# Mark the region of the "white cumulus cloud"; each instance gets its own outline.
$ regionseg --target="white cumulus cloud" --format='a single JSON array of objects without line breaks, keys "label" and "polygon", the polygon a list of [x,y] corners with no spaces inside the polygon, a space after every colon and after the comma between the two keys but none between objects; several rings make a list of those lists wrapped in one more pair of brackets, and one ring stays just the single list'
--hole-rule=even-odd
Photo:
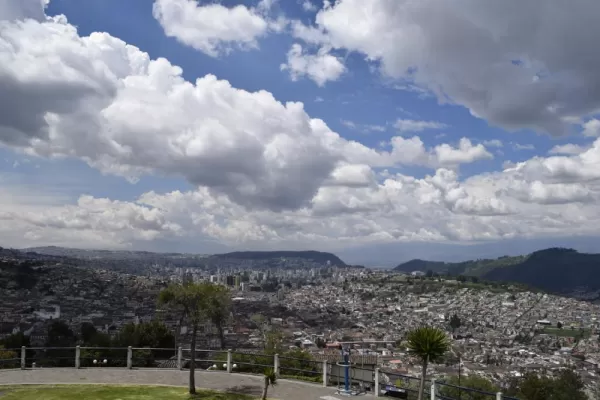
[{"label": "white cumulus cloud", "polygon": [[[175,38],[182,43],[195,49],[214,57],[228,51],[233,47],[245,49],[258,47],[258,38],[266,34],[270,24],[257,10],[241,5],[229,8],[217,3],[200,4],[194,0],[155,0],[153,8],[153,14],[163,28],[166,35]],[[263,5],[261,9],[270,8],[270,5]]]},{"label": "white cumulus cloud", "polygon": [[310,54],[305,51],[300,44],[293,44],[287,55],[287,62],[281,65],[281,70],[289,72],[291,79],[295,81],[305,76],[312,80],[319,86],[324,86],[326,82],[338,80],[346,70],[346,68],[341,60],[337,57],[329,53],[329,49],[323,47],[314,54]]}]

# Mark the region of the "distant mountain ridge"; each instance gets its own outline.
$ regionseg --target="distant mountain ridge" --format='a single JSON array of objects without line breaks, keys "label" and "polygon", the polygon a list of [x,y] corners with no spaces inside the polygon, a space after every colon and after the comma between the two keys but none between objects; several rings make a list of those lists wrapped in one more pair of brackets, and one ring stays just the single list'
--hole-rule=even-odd
[{"label": "distant mountain ridge", "polygon": [[600,254],[580,253],[574,249],[558,248],[549,248],[526,255],[512,257],[506,256],[494,259],[482,259],[459,262],[444,262],[420,260],[416,259],[401,264],[393,269],[396,271],[409,273],[415,271],[429,271],[441,274],[475,276],[486,280],[507,281],[521,283],[553,293],[570,294],[576,291],[600,291]]},{"label": "distant mountain ridge", "polygon": [[309,250],[303,251],[242,251],[211,255],[184,253],[158,253],[146,251],[120,250],[105,250],[68,248],[55,246],[48,246],[44,247],[37,247],[22,249],[21,252],[26,252],[53,256],[66,257],[89,260],[98,259],[125,259],[129,260],[154,258],[169,259],[186,258],[209,261],[211,259],[216,260],[220,259],[239,260],[275,260],[283,258],[298,258],[325,264],[329,261],[332,266],[346,267],[348,265],[338,257],[332,253]]},{"label": "distant mountain ridge", "polygon": [[325,264],[329,261],[332,266],[337,266],[344,267],[348,265],[338,257],[331,253],[309,250],[305,251],[242,251],[211,255],[211,258],[229,259],[248,260],[265,260],[285,258],[295,258],[304,259]]},{"label": "distant mountain ridge", "polygon": [[132,250],[117,250],[95,249],[82,249],[53,246],[45,246],[41,247],[36,247],[21,249],[20,251],[54,256],[69,257],[84,259],[93,259],[97,258],[114,259],[138,259],[148,257],[173,258],[184,257],[206,257],[209,255],[182,253],[168,253],[144,251]]}]

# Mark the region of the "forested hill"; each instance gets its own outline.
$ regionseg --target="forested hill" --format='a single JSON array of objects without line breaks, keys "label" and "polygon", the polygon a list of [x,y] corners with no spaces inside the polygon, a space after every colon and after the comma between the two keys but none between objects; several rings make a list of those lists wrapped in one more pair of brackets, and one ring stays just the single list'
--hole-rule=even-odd
[{"label": "forested hill", "polygon": [[573,249],[557,248],[549,248],[526,255],[511,257],[507,256],[494,259],[483,259],[454,263],[450,263],[434,261],[414,260],[398,265],[394,270],[407,273],[415,271],[432,272],[441,274],[473,276],[488,280],[518,282],[550,292],[570,294],[576,291],[591,292],[600,290],[600,254],[592,254],[580,253]]},{"label": "forested hill", "polygon": [[393,269],[397,271],[404,272],[422,271],[425,272],[430,270],[435,273],[455,275],[463,275],[480,276],[494,269],[511,265],[518,265],[530,256],[526,255],[524,256],[505,256],[495,259],[481,259],[458,262],[449,262],[431,261],[415,259],[401,264]]},{"label": "forested hill", "polygon": [[237,252],[233,252],[213,255],[212,258],[228,259],[235,260],[272,260],[284,258],[290,258],[303,259],[319,263],[325,264],[329,261],[332,266],[337,266],[344,267],[348,265],[338,257],[331,253],[315,251],[241,251]]}]

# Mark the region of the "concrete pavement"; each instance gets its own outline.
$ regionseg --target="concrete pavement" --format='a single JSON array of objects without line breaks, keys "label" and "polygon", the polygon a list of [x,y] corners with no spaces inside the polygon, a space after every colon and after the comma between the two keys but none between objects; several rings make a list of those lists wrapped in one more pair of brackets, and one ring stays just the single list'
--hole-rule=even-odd
[{"label": "concrete pavement", "polygon": [[[39,368],[30,370],[0,370],[0,385],[13,384],[118,384],[188,386],[189,371],[144,369],[98,368],[77,369],[71,368]],[[262,376],[245,374],[220,372],[196,371],[196,387],[249,394],[259,397],[262,392]],[[276,386],[269,388],[269,398],[280,400],[343,400],[342,396],[335,395],[335,388],[330,387],[325,388],[317,384],[281,379]],[[369,395],[364,395],[359,398],[374,398]]]}]

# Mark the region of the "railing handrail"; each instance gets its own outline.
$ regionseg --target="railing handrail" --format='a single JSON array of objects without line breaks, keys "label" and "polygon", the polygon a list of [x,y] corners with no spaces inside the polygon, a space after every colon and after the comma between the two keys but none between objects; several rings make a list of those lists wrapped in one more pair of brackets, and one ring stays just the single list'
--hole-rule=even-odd
[{"label": "railing handrail", "polygon": [[464,387],[453,384],[447,383],[443,381],[437,381],[435,382],[441,386],[455,388],[460,390],[464,390],[481,394],[485,395],[496,396],[497,392],[490,392],[477,389],[473,388],[467,388],[465,389]]},{"label": "railing handrail", "polygon": [[[257,351],[252,352],[217,349],[194,348],[196,353],[227,354],[227,360],[220,360],[196,359],[196,363],[206,363],[223,364],[227,372],[231,373],[236,365],[238,370],[242,370],[238,366],[247,366],[272,368],[279,375],[280,370],[295,371],[312,376],[321,373],[323,378],[322,382],[323,386],[327,386],[329,377],[339,376],[343,365],[325,360],[318,360],[268,354]],[[0,359],[0,362],[16,362],[20,361],[21,369],[26,369],[27,359],[31,357],[30,351],[65,350],[74,350],[74,357],[56,356],[51,359],[64,360],[72,359],[74,368],[81,368],[81,360],[89,361],[92,357],[82,357],[81,350],[116,351],[126,351],[126,358],[121,355],[110,360],[106,356],[98,365],[125,366],[129,369],[134,368],[134,361],[149,360],[143,364],[159,362],[171,362],[176,361],[177,369],[184,369],[184,363],[191,360],[183,356],[183,352],[192,352],[191,348],[178,347],[174,348],[133,347],[101,347],[89,346],[55,347],[23,347],[19,349],[1,349],[17,353],[20,351],[22,357]],[[397,379],[420,381],[419,377],[388,371],[382,371],[378,368],[370,368],[352,364],[348,367],[355,371],[374,371],[373,378],[351,378],[356,381],[374,383],[376,398],[381,387],[387,385],[397,386],[391,382],[387,384],[380,381],[380,374],[384,374]],[[519,400],[514,398],[473,388],[459,386],[441,381],[426,379],[427,388],[451,387],[462,391],[487,395],[506,400]],[[172,357],[167,359],[161,359],[142,357],[134,357],[132,352],[140,350],[165,352],[167,351],[175,353]],[[272,360],[272,364],[260,364],[244,361],[234,360],[233,355],[263,357]],[[281,361],[289,361],[287,360],[314,365],[318,368],[305,369],[287,365],[282,365]],[[436,394],[438,399],[449,399],[448,397]],[[339,368],[334,375],[333,365]],[[402,389],[409,391],[415,390],[407,387]]]}]

